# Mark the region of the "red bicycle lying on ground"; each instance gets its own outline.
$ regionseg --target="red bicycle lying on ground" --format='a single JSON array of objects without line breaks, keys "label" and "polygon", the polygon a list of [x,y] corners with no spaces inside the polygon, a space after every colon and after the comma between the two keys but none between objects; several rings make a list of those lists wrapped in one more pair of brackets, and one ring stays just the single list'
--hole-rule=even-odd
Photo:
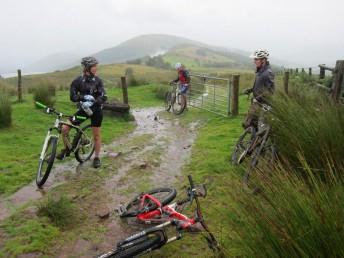
[{"label": "red bicycle lying on ground", "polygon": [[[220,247],[214,236],[206,224],[203,216],[201,212],[200,203],[197,197],[205,197],[207,193],[205,186],[203,185],[195,187],[192,177],[189,175],[188,177],[190,185],[187,189],[187,198],[181,201],[172,204],[168,204],[176,197],[176,190],[172,188],[159,188],[140,194],[125,206],[119,208],[120,217],[136,217],[138,220],[147,224],[154,223],[161,223],[159,225],[149,228],[131,236],[118,243],[116,248],[105,254],[97,257],[102,258],[110,257],[115,258],[134,257],[141,256],[172,242],[182,238],[182,232],[188,230],[192,230],[192,226],[199,222],[204,230],[207,232],[208,236],[204,236],[206,239],[210,248],[219,254],[221,253]],[[196,203],[196,209],[195,216],[191,218],[177,211],[186,203],[192,204],[194,199]],[[167,227],[173,225],[176,229],[176,235],[169,238],[166,231]]]}]

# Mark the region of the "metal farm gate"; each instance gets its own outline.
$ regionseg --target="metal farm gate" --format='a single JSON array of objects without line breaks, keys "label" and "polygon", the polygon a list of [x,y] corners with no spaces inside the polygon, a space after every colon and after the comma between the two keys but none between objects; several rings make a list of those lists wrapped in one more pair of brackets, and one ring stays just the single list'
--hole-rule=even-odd
[{"label": "metal farm gate", "polygon": [[191,85],[188,96],[188,105],[197,108],[205,110],[219,115],[227,117],[231,112],[231,102],[231,96],[232,80],[230,79],[215,77],[199,74],[190,74],[191,78]]}]

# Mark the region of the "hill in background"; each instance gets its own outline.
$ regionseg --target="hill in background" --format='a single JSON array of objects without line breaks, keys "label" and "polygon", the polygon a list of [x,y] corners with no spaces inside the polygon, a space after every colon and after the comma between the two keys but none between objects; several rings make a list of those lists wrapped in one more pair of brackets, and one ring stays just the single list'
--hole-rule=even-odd
[{"label": "hill in background", "polygon": [[[182,62],[191,67],[222,67],[242,69],[252,69],[252,62],[248,57],[248,53],[242,50],[213,46],[185,38],[170,35],[156,34],[151,34],[135,37],[114,47],[102,50],[96,53],[88,53],[99,59],[102,64],[108,64],[125,63],[131,60],[148,58],[146,57],[162,56],[165,62],[172,64],[176,62]],[[74,66],[79,65],[81,56],[71,53],[59,53],[44,58],[27,67],[22,70],[33,72],[46,72],[58,70],[63,70]]]}]

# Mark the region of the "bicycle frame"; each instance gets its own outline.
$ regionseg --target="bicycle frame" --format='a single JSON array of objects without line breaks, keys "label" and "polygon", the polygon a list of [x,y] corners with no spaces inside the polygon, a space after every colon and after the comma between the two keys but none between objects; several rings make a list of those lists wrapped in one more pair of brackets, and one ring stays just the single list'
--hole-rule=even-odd
[{"label": "bicycle frame", "polygon": [[[193,218],[189,218],[183,214],[180,213],[175,210],[177,203],[175,203],[161,207],[161,205],[159,201],[152,196],[147,194],[146,194],[141,198],[141,203],[144,203],[145,200],[149,199],[153,201],[159,208],[149,212],[143,213],[138,214],[136,217],[138,220],[143,222],[147,224],[164,222],[169,221],[177,220],[180,221],[179,226],[183,229],[185,229],[197,223],[197,220]],[[166,217],[159,218],[155,218],[159,216],[164,216]]]}]

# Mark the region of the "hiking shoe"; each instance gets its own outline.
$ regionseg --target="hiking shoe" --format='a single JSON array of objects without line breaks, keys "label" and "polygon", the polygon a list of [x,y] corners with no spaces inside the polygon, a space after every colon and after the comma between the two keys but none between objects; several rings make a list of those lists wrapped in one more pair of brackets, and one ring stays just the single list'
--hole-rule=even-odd
[{"label": "hiking shoe", "polygon": [[99,158],[97,157],[95,157],[93,161],[93,167],[95,168],[99,168],[101,166],[101,162]]},{"label": "hiking shoe", "polygon": [[61,160],[62,160],[66,157],[69,157],[70,155],[70,151],[67,149],[62,149],[58,155],[56,155],[56,159]]}]

